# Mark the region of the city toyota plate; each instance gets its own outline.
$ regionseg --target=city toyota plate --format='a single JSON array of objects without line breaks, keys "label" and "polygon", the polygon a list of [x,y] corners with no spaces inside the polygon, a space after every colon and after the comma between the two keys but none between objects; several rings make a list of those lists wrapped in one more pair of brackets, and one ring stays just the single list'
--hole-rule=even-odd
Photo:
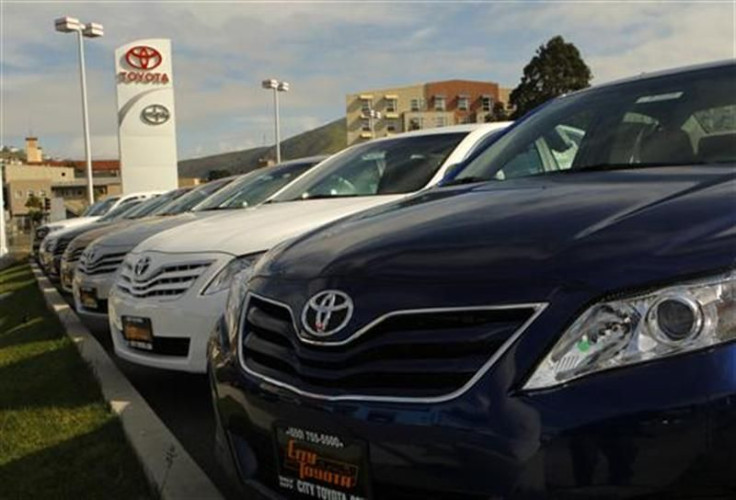
[{"label": "city toyota plate", "polygon": [[131,347],[147,350],[152,350],[153,335],[150,318],[146,318],[130,316],[121,317],[123,329],[123,336]]},{"label": "city toyota plate", "polygon": [[79,292],[80,294],[80,302],[85,308],[97,310],[98,306],[98,301],[96,289],[91,287],[81,287]]},{"label": "city toyota plate", "polygon": [[278,484],[281,490],[290,497],[303,498],[362,500],[370,498],[366,447],[365,443],[348,440],[332,434],[312,431],[288,425],[275,425],[274,430],[274,439],[278,469]]}]

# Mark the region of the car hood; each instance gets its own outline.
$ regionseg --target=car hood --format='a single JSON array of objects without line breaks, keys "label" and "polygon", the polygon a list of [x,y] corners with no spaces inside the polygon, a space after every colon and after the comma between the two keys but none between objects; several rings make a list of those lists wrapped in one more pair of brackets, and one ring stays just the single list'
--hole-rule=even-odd
[{"label": "car hood", "polygon": [[122,220],[105,224],[101,224],[100,227],[91,226],[73,239],[70,243],[68,247],[71,251],[80,248],[84,248],[90,244],[94,240],[115,232],[123,230],[136,222],[135,220]]},{"label": "car hood", "polygon": [[175,253],[191,252],[196,253],[218,252],[240,255],[266,250],[275,244],[347,215],[399,199],[400,195],[293,201],[262,205],[250,209],[240,210],[235,213],[212,217],[183,227],[177,227],[148,239],[136,247],[135,252],[152,251]]},{"label": "car hood", "polygon": [[95,242],[95,246],[114,247],[117,251],[123,249],[129,250],[133,248],[141,242],[150,237],[162,232],[178,226],[202,220],[215,215],[215,212],[189,212],[171,216],[154,216],[132,221],[132,224],[101,237]]},{"label": "car hood", "polygon": [[55,222],[47,224],[48,229],[64,230],[67,229],[72,228],[79,225],[88,224],[96,221],[101,217],[95,216],[88,217],[79,217]]},{"label": "car hood", "polygon": [[597,294],[619,291],[730,268],[736,256],[736,170],[730,167],[653,168],[632,170],[569,172],[466,187],[441,188],[335,223],[289,243],[275,258],[259,266],[257,273],[278,282],[310,282],[308,294],[325,287],[339,287],[349,291],[365,284],[387,293],[397,293],[390,283],[412,282],[418,296],[432,288],[436,296],[471,295],[488,303],[547,300],[562,287],[581,289]]}]

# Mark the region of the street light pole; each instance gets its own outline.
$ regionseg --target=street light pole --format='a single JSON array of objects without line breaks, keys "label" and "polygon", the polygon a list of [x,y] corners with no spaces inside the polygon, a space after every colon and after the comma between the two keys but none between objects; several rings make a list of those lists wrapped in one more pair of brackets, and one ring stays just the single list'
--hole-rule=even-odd
[{"label": "street light pole", "polygon": [[94,194],[90,135],[89,128],[88,105],[83,38],[86,37],[92,38],[101,37],[103,34],[103,28],[101,24],[95,23],[90,23],[84,24],[75,18],[67,17],[55,19],[55,30],[64,33],[76,32],[78,36],[78,46],[80,73],[80,79],[82,99],[83,128],[86,166],[87,186],[88,201],[91,206],[94,202]]},{"label": "street light pole", "polygon": [[84,141],[86,166],[88,202],[91,206],[94,202],[93,181],[89,127],[88,106],[85,65],[83,42],[83,35],[82,30],[77,30],[80,71],[80,78],[82,98],[82,109],[83,119]]},{"label": "street light pole", "polygon": [[290,88],[289,82],[281,81],[274,79],[262,80],[262,88],[267,89],[272,89],[274,97],[274,113],[275,135],[276,163],[281,163],[280,140],[280,129],[279,106],[279,101],[278,92],[288,92]]},{"label": "street light pole", "polygon": [[5,164],[4,160],[0,160],[0,258],[8,254],[8,250],[5,227],[4,186],[4,168]]}]

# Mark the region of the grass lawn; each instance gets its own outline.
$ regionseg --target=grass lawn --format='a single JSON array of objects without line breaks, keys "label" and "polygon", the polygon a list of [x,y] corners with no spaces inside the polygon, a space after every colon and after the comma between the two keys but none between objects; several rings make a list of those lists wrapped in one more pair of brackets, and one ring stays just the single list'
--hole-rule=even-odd
[{"label": "grass lawn", "polygon": [[119,421],[105,402],[89,367],[83,362],[71,341],[66,337],[58,320],[47,308],[28,264],[23,262],[0,271],[0,499],[35,499],[42,498],[65,499],[110,498],[131,499],[152,498],[156,496],[126,439]]}]

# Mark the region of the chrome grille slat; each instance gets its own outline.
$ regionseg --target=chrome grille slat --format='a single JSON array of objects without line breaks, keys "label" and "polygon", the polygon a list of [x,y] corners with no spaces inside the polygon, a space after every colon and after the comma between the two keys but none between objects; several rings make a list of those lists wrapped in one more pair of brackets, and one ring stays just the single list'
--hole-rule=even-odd
[{"label": "chrome grille slat", "polygon": [[383,399],[387,400],[438,399],[448,397],[472,383],[491,365],[543,307],[536,305],[455,308],[451,310],[424,310],[398,311],[384,315],[364,328],[348,342],[321,345],[311,344],[300,338],[290,307],[251,294],[242,318],[240,341],[241,365],[248,372],[299,392],[329,399]]},{"label": "chrome grille slat", "polygon": [[125,261],[116,285],[118,289],[130,296],[138,298],[158,297],[175,298],[186,293],[206,269],[210,266],[211,262],[201,261],[171,264],[162,266],[143,279],[136,277],[133,268],[129,262]]}]

